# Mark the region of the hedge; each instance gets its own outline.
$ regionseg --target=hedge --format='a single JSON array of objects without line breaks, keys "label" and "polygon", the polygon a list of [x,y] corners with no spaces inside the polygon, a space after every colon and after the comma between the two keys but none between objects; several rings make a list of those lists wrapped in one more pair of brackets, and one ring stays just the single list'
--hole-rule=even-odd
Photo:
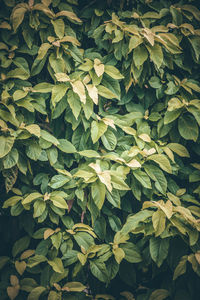
[{"label": "hedge", "polygon": [[0,90],[1,94],[0,109],[0,233],[1,237],[0,262],[0,299],[57,300],[111,299],[130,300],[198,300],[200,293],[200,242],[199,238],[200,224],[200,142],[199,137],[200,115],[200,18],[199,1],[147,0],[103,0],[99,1],[73,0],[2,0],[0,4]]}]

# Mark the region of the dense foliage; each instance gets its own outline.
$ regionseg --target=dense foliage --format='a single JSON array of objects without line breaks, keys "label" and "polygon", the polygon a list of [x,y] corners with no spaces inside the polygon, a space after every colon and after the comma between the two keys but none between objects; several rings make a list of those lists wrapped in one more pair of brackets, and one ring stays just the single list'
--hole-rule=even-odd
[{"label": "dense foliage", "polygon": [[41,299],[56,300],[100,299],[157,300],[167,299],[180,300],[198,300],[200,293],[200,244],[199,240],[200,222],[200,147],[199,136],[200,114],[200,14],[197,1],[182,0],[177,3],[172,0],[100,0],[93,1],[79,0],[0,0],[0,90],[1,94],[0,107],[0,233],[1,237],[0,262],[0,299],[33,300]]}]

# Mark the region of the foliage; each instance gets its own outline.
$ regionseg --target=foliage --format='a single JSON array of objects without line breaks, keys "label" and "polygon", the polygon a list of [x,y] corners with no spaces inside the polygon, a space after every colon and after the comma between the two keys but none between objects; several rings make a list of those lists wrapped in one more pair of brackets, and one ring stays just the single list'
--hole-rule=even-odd
[{"label": "foliage", "polygon": [[117,299],[156,300],[169,299],[182,300],[197,299],[199,295],[200,257],[199,233],[200,229],[200,166],[199,162],[200,150],[199,134],[200,116],[200,77],[199,73],[200,55],[200,14],[197,1],[182,0],[177,3],[172,0],[87,1],[67,0],[5,0],[1,2],[0,19],[1,36],[0,49],[1,94],[0,109],[0,178],[2,194],[0,210],[1,234],[0,266],[1,272],[0,289],[1,299],[49,299]]}]

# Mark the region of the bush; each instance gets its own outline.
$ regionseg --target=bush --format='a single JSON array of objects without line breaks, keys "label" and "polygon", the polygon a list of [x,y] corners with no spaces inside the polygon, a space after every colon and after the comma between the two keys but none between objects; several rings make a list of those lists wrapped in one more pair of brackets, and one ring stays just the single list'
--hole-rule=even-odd
[{"label": "bush", "polygon": [[55,300],[68,299],[115,299],[160,300],[165,299],[186,300],[199,299],[200,253],[199,233],[200,229],[200,166],[199,162],[200,150],[199,134],[200,116],[199,84],[200,76],[200,37],[198,1],[183,0],[175,4],[173,0],[98,1],[56,0],[5,0],[1,2],[0,25],[1,31],[0,53],[1,91],[0,114],[0,180],[1,184],[0,229],[1,236],[0,263],[1,274],[0,287],[1,299]]}]

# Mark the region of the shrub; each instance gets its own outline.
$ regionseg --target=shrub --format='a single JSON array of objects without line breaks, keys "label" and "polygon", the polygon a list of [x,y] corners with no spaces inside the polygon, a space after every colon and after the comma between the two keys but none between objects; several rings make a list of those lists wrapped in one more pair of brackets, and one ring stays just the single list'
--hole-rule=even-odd
[{"label": "shrub", "polygon": [[68,299],[123,299],[152,300],[173,299],[178,300],[199,299],[200,253],[199,233],[200,229],[200,166],[199,162],[200,150],[199,136],[200,114],[199,85],[200,37],[198,1],[181,1],[175,4],[173,0],[98,1],[56,0],[5,0],[1,2],[0,25],[1,31],[0,53],[1,91],[0,114],[0,171],[1,193],[0,228],[1,238],[0,262],[1,274],[0,289],[1,299],[55,300]]}]

